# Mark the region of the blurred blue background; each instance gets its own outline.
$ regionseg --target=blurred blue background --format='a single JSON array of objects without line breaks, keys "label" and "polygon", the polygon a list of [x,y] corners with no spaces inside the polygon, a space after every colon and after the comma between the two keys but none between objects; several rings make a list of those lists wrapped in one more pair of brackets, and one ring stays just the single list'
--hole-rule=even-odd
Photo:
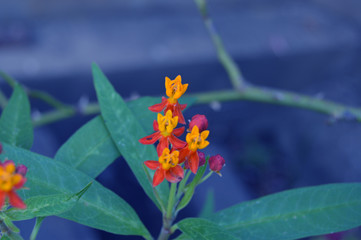
[{"label": "blurred blue background", "polygon": [[[231,85],[224,70],[218,62],[214,48],[193,1],[177,0],[122,0],[80,0],[76,1],[36,0],[2,1],[0,9],[0,68],[26,86],[46,91],[68,104],[76,104],[87,99],[95,101],[95,92],[92,84],[91,63],[96,62],[103,70],[121,95],[127,99],[139,96],[164,94],[164,76],[174,78],[181,73],[184,82],[189,83],[188,93],[225,89],[230,89]],[[251,102],[232,102],[191,107],[184,115],[188,120],[196,113],[208,115],[211,145],[205,152],[209,154],[222,154],[226,160],[222,178],[214,176],[198,189],[190,206],[179,217],[194,216],[199,213],[208,191],[213,188],[216,210],[221,209],[243,201],[291,188],[338,182],[356,182],[361,180],[361,124],[353,122],[338,122],[330,125],[328,117],[310,111]],[[250,83],[293,91],[336,101],[353,106],[361,106],[361,2],[357,0],[209,0],[208,5],[210,13],[227,49],[242,69],[244,76]],[[144,194],[122,159],[118,159],[97,180],[117,193],[133,206],[155,236],[161,227],[161,216]],[[36,129],[33,151],[52,157],[60,146],[82,125],[91,118],[79,116]],[[136,237],[115,236],[55,217],[49,217],[44,222],[37,239],[140,239]],[[25,238],[31,233],[33,221],[17,222]],[[36,100],[32,100],[33,113],[49,110],[46,105]],[[1,80],[0,86],[10,95],[10,88]],[[357,229],[345,234],[360,236]],[[333,236],[337,240],[343,237]]]}]

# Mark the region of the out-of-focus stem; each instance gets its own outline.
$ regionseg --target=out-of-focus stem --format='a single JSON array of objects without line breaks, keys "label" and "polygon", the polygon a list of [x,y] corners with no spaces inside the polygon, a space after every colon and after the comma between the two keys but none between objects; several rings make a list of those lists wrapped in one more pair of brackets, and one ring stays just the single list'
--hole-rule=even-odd
[{"label": "out-of-focus stem", "polygon": [[218,58],[220,62],[223,66],[227,73],[229,77],[234,89],[241,90],[245,84],[245,82],[240,70],[237,65],[232,58],[225,49],[222,40],[217,31],[214,25],[212,20],[209,16],[205,0],[195,0],[195,1],[202,16],[207,30],[211,38],[216,49]]},{"label": "out-of-focus stem", "polygon": [[46,217],[37,217],[36,220],[35,224],[30,237],[30,240],[36,240],[37,235],[40,229],[42,223],[45,218]]}]

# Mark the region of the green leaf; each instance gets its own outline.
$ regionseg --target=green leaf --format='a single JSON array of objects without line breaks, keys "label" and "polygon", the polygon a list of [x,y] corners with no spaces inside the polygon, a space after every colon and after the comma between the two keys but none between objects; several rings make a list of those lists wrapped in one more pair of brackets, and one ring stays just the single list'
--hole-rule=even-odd
[{"label": "green leaf", "polygon": [[4,152],[0,157],[12,159],[17,164],[25,164],[28,168],[26,187],[30,189],[18,191],[22,198],[25,199],[41,195],[64,194],[72,194],[80,189],[93,180],[92,185],[85,194],[81,197],[70,211],[60,214],[59,216],[88,226],[117,234],[130,235],[140,235],[149,238],[151,237],[133,209],[121,198],[85,174],[66,165],[48,158],[23,149],[11,146],[7,144],[3,144]]},{"label": "green leaf", "polygon": [[202,209],[200,214],[199,217],[202,218],[206,218],[213,214],[214,212],[214,193],[213,189],[209,189],[207,193],[206,201],[205,202]]},{"label": "green leaf", "polygon": [[199,168],[196,175],[192,181],[186,189],[187,189],[176,210],[179,211],[188,205],[192,198],[194,194],[195,190],[196,187],[203,176],[205,172],[207,165],[207,163],[200,167]]},{"label": "green leaf", "polygon": [[114,144],[101,116],[97,116],[79,129],[58,151],[55,156],[55,159],[67,164],[72,167],[85,173],[91,177],[95,178],[108,166],[121,155]]},{"label": "green leaf", "polygon": [[211,219],[220,226],[241,239],[260,240],[286,240],[295,239],[347,230],[361,225],[361,184],[357,183],[349,184],[334,184],[303,188],[296,189],[270,195],[253,201],[241,203],[213,215]]},{"label": "green leaf", "polygon": [[14,225],[12,221],[8,218],[4,216],[4,219],[3,220],[6,226],[12,231],[16,233],[19,233],[20,231],[20,229]]},{"label": "green leaf", "polygon": [[177,223],[177,225],[181,231],[187,235],[188,236],[180,235],[182,236],[177,239],[183,239],[204,240],[230,240],[243,239],[241,238],[237,238],[224,231],[223,228],[210,221],[204,219],[196,218],[187,218]]},{"label": "green leaf", "polygon": [[[91,177],[95,178],[116,159],[120,156],[120,154],[112,139],[108,130],[105,125],[102,116],[97,116],[83,126],[64,143],[55,155],[55,159],[64,163],[87,174]],[[139,118],[142,125],[149,133],[153,131],[152,126],[152,120],[156,117],[156,113],[149,111],[147,107],[158,102],[160,98],[145,97],[129,102],[128,105],[138,120]]]},{"label": "green leaf", "polygon": [[23,240],[23,239],[19,234],[12,232],[8,232],[10,233],[4,233],[6,234],[2,235],[1,240]]},{"label": "green leaf", "polygon": [[[154,146],[140,144],[139,139],[146,136],[146,134],[138,120],[127,106],[124,101],[116,92],[106,77],[99,68],[99,67],[93,64],[93,74],[95,87],[101,110],[101,113],[105,121],[105,123],[118,149],[126,161],[142,187],[148,196],[159,206],[154,195],[152,186],[148,179],[143,167],[142,166],[143,162],[147,160],[154,160],[158,159]],[[166,203],[169,192],[169,187],[167,183],[163,182],[156,189],[164,205]],[[148,169],[146,170],[153,176],[154,172]]]},{"label": "green leaf", "polygon": [[27,207],[26,209],[11,208],[3,213],[9,218],[9,219],[13,221],[17,221],[31,219],[37,217],[44,217],[54,215],[58,215],[67,211],[74,207],[77,202],[83,194],[87,191],[91,184],[90,183],[80,191],[74,194],[58,194],[38,196],[31,197],[25,200]]},{"label": "green leaf", "polygon": [[21,86],[16,85],[12,95],[6,107],[3,111],[0,120],[0,141],[16,146],[23,148],[30,149],[32,145],[33,141],[33,129],[30,111],[30,104],[28,100],[27,96]]},{"label": "green leaf", "polygon": [[127,105],[141,125],[147,134],[154,132],[153,127],[153,122],[157,117],[157,113],[153,112],[148,109],[148,107],[161,102],[161,98],[159,97],[143,97],[133,101],[127,102]]}]

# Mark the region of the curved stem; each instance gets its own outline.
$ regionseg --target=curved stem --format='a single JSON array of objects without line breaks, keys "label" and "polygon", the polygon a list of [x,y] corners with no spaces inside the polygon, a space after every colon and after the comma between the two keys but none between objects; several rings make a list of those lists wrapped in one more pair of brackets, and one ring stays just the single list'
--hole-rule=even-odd
[{"label": "curved stem", "polygon": [[40,229],[42,223],[45,218],[46,217],[37,217],[36,220],[35,224],[30,237],[30,240],[35,240]]}]

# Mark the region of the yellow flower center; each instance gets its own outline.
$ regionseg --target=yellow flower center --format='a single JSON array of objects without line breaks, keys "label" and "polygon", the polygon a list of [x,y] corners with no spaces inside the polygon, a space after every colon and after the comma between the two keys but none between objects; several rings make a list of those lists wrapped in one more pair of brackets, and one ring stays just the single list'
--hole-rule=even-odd
[{"label": "yellow flower center", "polygon": [[12,190],[13,186],[20,182],[22,179],[22,175],[20,174],[15,173],[15,169],[16,170],[14,163],[10,163],[5,166],[0,166],[0,190],[7,192],[11,190]]},{"label": "yellow flower center", "polygon": [[199,129],[198,126],[194,126],[191,132],[187,134],[186,138],[186,142],[187,140],[189,150],[194,151],[199,150],[197,149],[202,149],[208,146],[209,145],[209,141],[206,141],[206,139],[209,135],[209,130],[206,130],[201,133],[199,133]]},{"label": "yellow flower center", "polygon": [[164,137],[166,137],[170,135],[173,131],[173,129],[177,126],[178,122],[178,116],[173,117],[172,115],[172,111],[170,110],[168,110],[164,116],[162,114],[158,113],[157,119],[159,130]]},{"label": "yellow flower center", "polygon": [[177,166],[179,159],[179,152],[177,151],[173,151],[171,154],[169,148],[165,148],[163,151],[162,155],[159,158],[159,163],[161,164],[162,168],[162,169],[167,170],[173,167]]},{"label": "yellow flower center", "polygon": [[165,83],[166,93],[169,98],[169,100],[168,98],[169,103],[173,104],[177,103],[177,99],[178,99],[184,94],[188,87],[188,84],[182,84],[181,81],[181,76],[179,75],[173,80],[172,80],[167,77]]}]

